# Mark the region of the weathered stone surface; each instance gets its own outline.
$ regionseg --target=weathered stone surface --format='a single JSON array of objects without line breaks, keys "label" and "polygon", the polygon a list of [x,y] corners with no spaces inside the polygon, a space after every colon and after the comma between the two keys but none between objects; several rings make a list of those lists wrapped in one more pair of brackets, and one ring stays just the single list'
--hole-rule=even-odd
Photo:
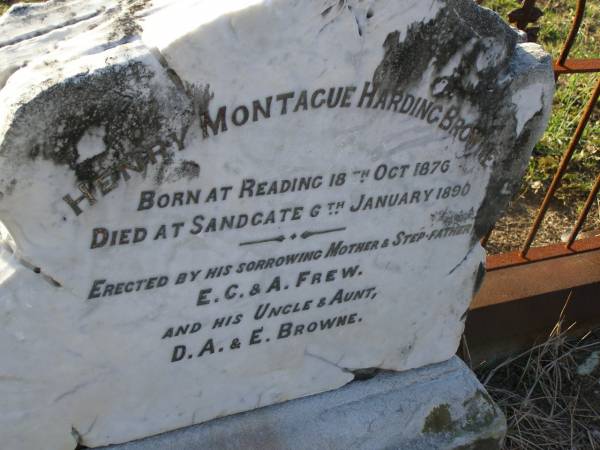
[{"label": "weathered stone surface", "polygon": [[506,429],[504,417],[472,373],[456,356],[445,362],[399,373],[385,371],[366,381],[356,381],[338,390],[259,409],[127,444],[105,447],[100,450],[196,450],[211,449],[234,450],[310,450],[320,448],[345,450],[402,449],[419,450],[500,449]]},{"label": "weathered stone surface", "polygon": [[[549,57],[536,46],[522,43],[499,17],[468,0],[292,1],[133,0],[54,1],[28,6],[14,5],[0,22],[0,219],[6,227],[0,258],[0,434],[7,449],[62,449],[118,443],[344,386],[363,368],[405,370],[449,359],[456,349],[470,297],[481,281],[483,252],[478,243],[517,187],[531,149],[545,125],[554,89]],[[441,409],[431,420],[432,427],[447,415]]]}]

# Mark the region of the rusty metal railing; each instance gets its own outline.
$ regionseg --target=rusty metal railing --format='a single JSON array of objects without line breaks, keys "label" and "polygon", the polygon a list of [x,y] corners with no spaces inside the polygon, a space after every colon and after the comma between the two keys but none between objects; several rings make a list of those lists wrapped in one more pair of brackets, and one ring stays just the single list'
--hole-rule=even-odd
[{"label": "rusty metal railing", "polygon": [[[531,248],[545,217],[551,202],[554,197],[573,155],[590,120],[594,108],[600,95],[600,78],[582,112],[578,125],[561,159],[552,181],[548,188],[525,240],[519,251],[501,254],[488,257],[487,269],[492,270],[504,267],[528,263],[550,258],[554,258],[580,252],[600,249],[600,239],[595,238],[576,240],[587,218],[594,201],[600,189],[600,174],[599,174],[574,225],[566,243],[537,248]],[[553,62],[556,81],[560,76],[578,73],[590,74],[600,72],[600,58],[576,59],[569,59],[569,55],[576,39],[585,15],[586,0],[577,0],[573,22],[558,58]],[[536,5],[536,0],[521,0],[522,6],[510,12],[508,16],[510,22],[526,33],[529,41],[536,41],[540,27],[529,25],[538,22],[543,13]],[[484,248],[494,230],[491,230],[481,241]],[[477,3],[486,3],[481,0]]]},{"label": "rusty metal railing", "polygon": [[[540,342],[544,342],[559,320],[567,326],[569,333],[582,335],[599,326],[600,319],[600,236],[577,239],[600,189],[600,174],[588,174],[597,177],[577,220],[568,217],[562,225],[569,225],[571,221],[575,222],[566,241],[542,246],[532,247],[544,219],[574,153],[589,122],[600,91],[599,80],[582,112],[577,125],[527,234],[522,243],[514,238],[511,247],[519,250],[487,256],[486,264],[487,273],[479,290],[471,303],[465,326],[462,349],[468,348],[468,361],[473,364],[496,361],[518,353]],[[568,59],[584,17],[586,0],[578,0],[573,23],[554,65],[555,78],[577,73],[588,74],[600,71],[600,59]],[[509,14],[509,19],[525,32],[530,40],[537,39],[539,27],[532,26],[542,15],[534,0],[520,0],[521,7]],[[575,4],[575,0],[560,0],[564,3]],[[485,246],[491,233],[481,241]]]}]

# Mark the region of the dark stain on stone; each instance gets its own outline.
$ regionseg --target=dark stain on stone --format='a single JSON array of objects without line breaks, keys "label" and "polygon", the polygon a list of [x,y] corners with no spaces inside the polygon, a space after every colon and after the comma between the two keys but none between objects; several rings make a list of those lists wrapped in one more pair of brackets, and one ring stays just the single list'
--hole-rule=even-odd
[{"label": "dark stain on stone", "polygon": [[436,433],[451,432],[453,429],[453,422],[448,404],[441,404],[434,407],[426,418],[424,424],[422,431],[425,433]]},{"label": "dark stain on stone", "polygon": [[[510,83],[499,80],[510,80],[512,71],[511,62],[515,54],[517,35],[497,15],[480,7],[470,0],[443,0],[444,6],[430,22],[417,22],[409,26],[402,40],[400,30],[389,33],[383,44],[384,56],[373,75],[372,83],[380,89],[388,91],[406,91],[422,82],[423,76],[430,66],[433,70],[430,88],[430,97],[462,109],[465,103],[471,106],[477,114],[471,137],[467,142],[461,158],[476,158],[481,165],[489,165],[494,156],[492,174],[484,200],[476,215],[471,244],[475,244],[498,218],[512,195],[506,195],[505,180],[519,181],[518,174],[524,170],[523,163],[528,157],[522,150],[523,143],[529,139],[522,135],[517,138],[515,108],[510,95]],[[493,67],[477,68],[478,58],[489,50],[490,41],[504,50],[495,55]],[[460,59],[450,74],[441,72],[456,55],[460,55]],[[470,81],[473,77],[480,81],[475,85]]]},{"label": "dark stain on stone", "polygon": [[204,85],[198,85],[187,83],[183,83],[184,87],[184,92],[191,100],[193,111],[199,116],[208,111],[210,101],[214,98],[214,93],[212,93],[208,84]]},{"label": "dark stain on stone", "polygon": [[[185,135],[196,115],[190,97],[177,86],[165,82],[166,77],[159,78],[152,68],[138,60],[126,63],[108,66],[91,73],[82,73],[49,88],[19,108],[0,148],[0,154],[6,155],[13,150],[12,142],[18,140],[23,151],[22,157],[34,160],[41,158],[72,169],[78,181],[93,187],[93,182],[124,160],[137,158],[161,148],[162,152],[158,173],[164,173],[172,161],[172,147],[182,148]],[[79,153],[78,146],[81,140],[90,129],[101,130],[103,135],[96,153],[84,159]],[[194,168],[188,164],[181,168],[180,172],[184,177],[194,173]],[[21,163],[18,155],[11,155],[10,161],[17,166]],[[157,182],[162,182],[164,177],[158,177]]]},{"label": "dark stain on stone", "polygon": [[29,12],[32,7],[31,5],[23,4],[19,4],[14,6],[13,7],[10,11],[10,14],[14,16],[26,16]]},{"label": "dark stain on stone", "polygon": [[[490,109],[489,96],[499,94],[488,90],[488,86],[495,86],[499,74],[508,68],[516,43],[516,34],[493,13],[482,9],[469,0],[447,0],[445,5],[431,21],[414,23],[408,27],[404,40],[400,42],[400,31],[389,33],[383,44],[384,58],[374,73],[373,82],[388,89],[403,89],[419,83],[432,61],[434,70],[432,88],[441,80],[444,67],[459,53],[463,53],[459,62],[452,74],[443,77],[447,84],[445,89],[433,96],[441,98],[455,96],[468,99],[486,109]],[[477,86],[473,86],[468,79],[478,56],[485,51],[484,37],[492,38],[507,50],[493,68],[488,68],[477,74],[481,81]]]},{"label": "dark stain on stone", "polygon": [[492,400],[486,392],[478,390],[472,397],[464,401],[463,405],[466,411],[466,417],[464,425],[461,427],[463,431],[474,432],[487,428],[492,424],[497,416],[496,407]]},{"label": "dark stain on stone", "polygon": [[11,195],[13,192],[17,184],[17,180],[15,179],[13,179],[6,185],[5,192],[7,195]]},{"label": "dark stain on stone", "polygon": [[[515,173],[520,174],[525,170],[529,155],[522,152],[522,148],[528,146],[533,146],[535,142],[530,142],[532,138],[531,133],[531,123],[542,119],[543,112],[541,110],[534,114],[524,127],[522,132],[517,138],[513,140],[513,146],[514,150],[502,160],[498,161],[487,188],[486,196],[483,202],[478,209],[474,229],[474,240],[478,240],[489,232],[500,217],[504,212],[509,202],[518,191],[521,183],[521,177],[515,176]],[[505,192],[501,197],[500,192]]]},{"label": "dark stain on stone", "polygon": [[[444,403],[434,407],[426,418],[422,431],[424,433],[449,433],[449,436],[454,437],[468,433],[473,433],[481,435],[485,432],[489,433],[490,428],[498,416],[497,409],[489,396],[484,391],[477,391],[472,397],[464,401],[463,405],[465,409],[465,416],[453,421],[450,411],[449,405]],[[499,450],[502,438],[487,437],[485,438],[480,438],[469,444],[453,447],[454,450]]]},{"label": "dark stain on stone", "polygon": [[173,172],[176,178],[177,179],[186,178],[187,180],[191,180],[194,178],[198,178],[200,174],[200,165],[194,161],[190,160],[183,160],[179,166],[175,168]]},{"label": "dark stain on stone", "polygon": [[114,20],[113,29],[108,39],[109,41],[120,40],[124,38],[132,38],[141,33],[142,29],[135,19],[135,14],[147,7],[151,4],[151,0],[119,0],[119,11]]},{"label": "dark stain on stone", "polygon": [[[503,418],[497,407],[487,392],[483,390],[478,390],[472,397],[464,401],[463,405],[466,411],[466,415],[464,423],[461,427],[462,431],[470,433],[481,433],[482,430],[493,428],[493,422]],[[493,437],[481,438],[469,444],[461,446],[455,448],[455,450],[500,450],[502,441],[502,437]],[[499,432],[502,428],[498,425],[497,428]]]}]

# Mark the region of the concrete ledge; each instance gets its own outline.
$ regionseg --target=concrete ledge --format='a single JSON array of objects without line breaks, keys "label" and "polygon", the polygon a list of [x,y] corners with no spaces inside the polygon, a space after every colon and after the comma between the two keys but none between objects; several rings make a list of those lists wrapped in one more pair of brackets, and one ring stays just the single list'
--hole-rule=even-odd
[{"label": "concrete ledge", "polygon": [[255,449],[260,450],[307,449],[409,449],[413,450],[450,449],[499,449],[505,434],[506,426],[504,417],[472,373],[459,358],[453,357],[450,361],[404,372],[382,372],[369,380],[353,382],[337,390],[214,420],[209,422],[122,445],[103,447],[104,450],[154,450]]}]

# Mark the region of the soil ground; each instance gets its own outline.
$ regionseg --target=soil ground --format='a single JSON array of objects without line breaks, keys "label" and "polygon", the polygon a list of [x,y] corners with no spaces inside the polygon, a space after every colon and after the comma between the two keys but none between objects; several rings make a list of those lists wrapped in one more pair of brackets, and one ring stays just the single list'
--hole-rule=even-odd
[{"label": "soil ground", "polygon": [[[543,193],[534,193],[530,191],[521,195],[512,202],[503,216],[497,223],[486,247],[488,254],[494,254],[518,250],[525,241],[543,198]],[[581,202],[568,203],[555,199],[551,204],[532,246],[542,246],[566,241],[581,211]],[[587,219],[577,239],[600,236],[600,199],[597,199],[592,206]]]}]

